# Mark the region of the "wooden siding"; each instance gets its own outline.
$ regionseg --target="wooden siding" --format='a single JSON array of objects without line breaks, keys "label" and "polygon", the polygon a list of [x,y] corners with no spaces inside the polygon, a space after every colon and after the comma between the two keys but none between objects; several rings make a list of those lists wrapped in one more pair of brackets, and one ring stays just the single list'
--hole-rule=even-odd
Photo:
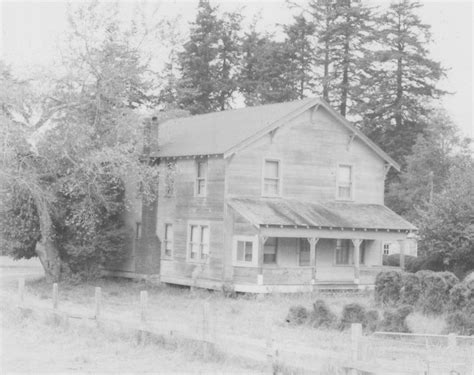
[{"label": "wooden siding", "polygon": [[264,159],[268,158],[281,160],[282,192],[283,197],[314,201],[334,201],[336,197],[336,170],[338,163],[347,163],[354,166],[354,201],[360,203],[370,203],[383,204],[384,184],[384,161],[364,143],[355,137],[348,148],[350,134],[348,130],[331,117],[324,109],[320,109],[312,115],[309,110],[278,129],[274,135],[267,135],[248,147],[236,153],[228,164],[227,177],[227,191],[229,195],[262,196],[262,175]]},{"label": "wooden siding", "polygon": [[[199,279],[222,280],[224,272],[224,179],[225,163],[222,157],[209,157],[208,162],[206,188],[206,197],[195,197],[196,159],[176,159],[176,171],[174,181],[175,191],[172,196],[166,196],[166,162],[159,166],[160,172],[157,234],[161,241],[164,237],[165,223],[173,224],[174,241],[172,258],[166,257],[162,253],[161,273],[163,277],[192,279],[193,275]],[[199,222],[208,223],[210,227],[210,252],[208,261],[204,263],[193,262],[187,259],[188,229],[190,222]]]}]

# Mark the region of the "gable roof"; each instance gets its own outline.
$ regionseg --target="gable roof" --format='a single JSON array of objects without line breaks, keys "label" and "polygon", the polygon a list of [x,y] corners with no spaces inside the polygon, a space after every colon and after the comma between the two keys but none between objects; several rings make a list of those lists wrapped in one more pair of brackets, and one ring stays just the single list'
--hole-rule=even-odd
[{"label": "gable roof", "polygon": [[236,109],[168,120],[159,125],[159,131],[160,143],[159,150],[152,152],[151,156],[158,157],[172,157],[221,154],[228,156],[239,150],[312,107],[321,106],[325,109],[351,132],[365,143],[383,159],[398,170],[400,166],[382,150],[353,125],[331,108],[324,100],[316,98],[307,98],[301,100]]},{"label": "gable roof", "polygon": [[313,202],[301,201],[296,199],[235,197],[228,200],[228,204],[254,225],[314,227],[329,228],[360,229],[404,231],[413,231],[417,228],[384,205],[372,204],[364,204],[337,202]]}]

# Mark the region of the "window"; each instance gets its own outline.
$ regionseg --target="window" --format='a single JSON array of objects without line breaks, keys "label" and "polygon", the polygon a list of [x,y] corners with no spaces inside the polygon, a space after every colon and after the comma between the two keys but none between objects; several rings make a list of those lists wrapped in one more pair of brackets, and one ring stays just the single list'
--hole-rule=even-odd
[{"label": "window", "polygon": [[189,236],[189,258],[196,261],[199,261],[207,259],[209,255],[209,225],[194,225],[190,225]]},{"label": "window", "polygon": [[240,262],[252,262],[253,254],[253,242],[251,241],[237,241],[237,261]]},{"label": "window", "polygon": [[265,160],[264,169],[263,194],[263,195],[268,196],[276,196],[280,195],[280,165],[279,161],[275,160]]},{"label": "window", "polygon": [[136,228],[135,237],[136,239],[140,239],[141,237],[141,232],[142,234],[141,227],[141,222],[136,222]]},{"label": "window", "polygon": [[384,243],[383,246],[383,254],[385,255],[389,255],[390,251],[390,244],[388,243]]},{"label": "window", "polygon": [[303,238],[301,239],[300,240],[299,263],[300,266],[310,266],[310,245],[307,239]]},{"label": "window", "polygon": [[353,171],[352,166],[348,165],[339,165],[337,173],[337,199],[346,200],[352,200]]},{"label": "window", "polygon": [[173,228],[172,224],[165,224],[164,239],[163,243],[164,245],[164,254],[167,256],[172,256],[173,248],[173,238],[174,240],[173,232]]},{"label": "window", "polygon": [[[354,246],[352,241],[348,239],[337,239],[336,242],[336,265],[349,265],[354,264]],[[364,265],[365,261],[365,241],[362,241],[359,248],[359,263]]]},{"label": "window", "polygon": [[195,192],[196,196],[205,196],[206,194],[206,190],[207,168],[207,160],[203,159],[196,161],[196,181]]},{"label": "window", "polygon": [[174,195],[175,176],[176,170],[176,162],[172,161],[168,161],[166,166],[165,183],[165,196],[170,197]]},{"label": "window", "polygon": [[264,248],[264,252],[263,263],[266,264],[275,264],[276,262],[277,248],[278,243],[276,237],[270,237],[265,241]]}]

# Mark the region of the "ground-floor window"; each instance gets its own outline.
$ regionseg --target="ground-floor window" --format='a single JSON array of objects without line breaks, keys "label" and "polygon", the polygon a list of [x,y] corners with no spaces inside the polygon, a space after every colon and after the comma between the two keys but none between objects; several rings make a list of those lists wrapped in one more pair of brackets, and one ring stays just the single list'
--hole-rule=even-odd
[{"label": "ground-floor window", "polygon": [[[348,239],[336,239],[336,257],[335,261],[336,265],[350,265],[354,264],[354,246],[352,240]],[[365,243],[363,240],[359,249],[359,263],[364,265],[365,261]]]},{"label": "ground-floor window", "polygon": [[163,242],[164,246],[164,252],[165,256],[172,256],[173,248],[173,228],[172,224],[166,223],[165,225],[164,234],[164,238]]},{"label": "ground-floor window", "polygon": [[390,243],[384,243],[383,246],[383,254],[385,255],[389,255],[390,253]]},{"label": "ground-floor window", "polygon": [[265,241],[264,248],[264,252],[263,263],[266,264],[275,264],[277,259],[278,238],[274,237],[270,237]]},{"label": "ground-floor window", "polygon": [[209,225],[195,224],[191,224],[189,227],[188,248],[189,248],[189,259],[197,261],[206,260],[209,255]]},{"label": "ground-floor window", "polygon": [[233,245],[234,253],[234,262],[237,264],[246,265],[248,266],[257,263],[257,253],[256,238],[251,236],[235,236]]},{"label": "ground-floor window", "polygon": [[303,238],[299,239],[300,246],[299,251],[299,265],[302,266],[310,266],[310,246],[309,242],[306,238]]}]

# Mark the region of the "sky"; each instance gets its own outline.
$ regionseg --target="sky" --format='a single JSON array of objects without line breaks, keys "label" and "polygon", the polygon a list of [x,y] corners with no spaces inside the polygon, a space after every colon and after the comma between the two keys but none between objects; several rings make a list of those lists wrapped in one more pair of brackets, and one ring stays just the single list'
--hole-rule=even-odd
[{"label": "sky", "polygon": [[[423,6],[419,12],[422,21],[432,26],[433,43],[429,47],[433,58],[439,61],[448,69],[447,77],[440,82],[440,87],[452,93],[441,100],[455,122],[466,136],[474,137],[473,106],[473,26],[474,22],[473,1],[444,1],[422,0]],[[8,63],[16,74],[26,74],[42,67],[54,68],[60,58],[58,48],[67,28],[67,1],[24,1],[0,0],[0,58]],[[241,9],[244,16],[249,20],[260,12],[262,19],[259,27],[270,30],[277,24],[286,24],[292,19],[284,0],[237,1],[233,0],[214,0],[211,4],[218,4],[223,11]],[[165,16],[181,16],[184,25],[195,17],[197,1],[166,0],[161,2],[160,13]],[[371,4],[386,6],[389,1],[373,0],[365,0]],[[121,1],[126,9],[133,7],[132,1]]]}]

